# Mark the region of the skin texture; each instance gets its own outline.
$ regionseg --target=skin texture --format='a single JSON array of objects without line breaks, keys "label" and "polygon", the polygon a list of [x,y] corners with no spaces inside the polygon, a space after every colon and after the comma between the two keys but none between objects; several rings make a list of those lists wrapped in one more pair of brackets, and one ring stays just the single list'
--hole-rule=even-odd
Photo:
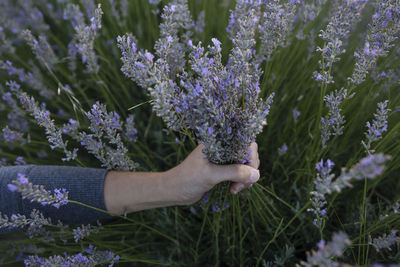
[{"label": "skin texture", "polygon": [[260,174],[258,170],[260,162],[257,151],[258,147],[256,143],[252,143],[250,147],[251,152],[250,157],[250,163],[246,164],[217,165],[209,162],[204,156],[202,152],[204,145],[197,146],[187,157],[184,161],[177,166],[165,172],[139,172],[109,171],[105,179],[104,186],[104,198],[107,211],[118,215],[147,209],[177,205],[190,205],[200,200],[206,192],[210,190],[217,184],[224,181],[232,181],[230,192],[235,195],[246,187],[250,187],[259,180]]}]

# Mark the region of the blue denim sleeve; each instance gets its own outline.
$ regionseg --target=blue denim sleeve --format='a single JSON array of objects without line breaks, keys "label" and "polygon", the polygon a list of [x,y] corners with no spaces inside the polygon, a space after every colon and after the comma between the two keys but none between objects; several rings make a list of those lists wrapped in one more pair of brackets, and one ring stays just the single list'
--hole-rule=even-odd
[{"label": "blue denim sleeve", "polygon": [[[69,193],[69,199],[81,202],[88,205],[104,210],[106,210],[104,199],[104,180],[107,173],[106,169],[89,168],[65,166],[48,166],[27,165],[23,166],[9,166],[0,168],[0,211],[9,217],[13,214],[18,214],[25,215],[28,219],[32,209],[36,209],[42,212],[44,216],[51,219],[53,224],[57,224],[58,220],[66,224],[84,224],[93,223],[99,220],[112,218],[112,216],[78,204],[70,203],[62,206],[58,209],[50,205],[44,207],[39,203],[22,198],[20,193],[9,191],[7,185],[17,178],[17,173],[24,173],[32,184],[43,185],[46,190],[52,191],[56,188],[65,188]],[[12,232],[17,229],[8,229],[0,228],[0,234]]]}]

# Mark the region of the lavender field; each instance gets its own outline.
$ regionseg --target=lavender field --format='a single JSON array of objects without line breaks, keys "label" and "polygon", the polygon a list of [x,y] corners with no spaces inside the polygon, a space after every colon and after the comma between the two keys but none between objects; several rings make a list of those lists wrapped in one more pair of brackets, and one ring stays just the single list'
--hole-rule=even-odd
[{"label": "lavender field", "polygon": [[[68,225],[48,220],[37,210],[33,210],[30,219],[17,213],[10,216],[0,213],[0,228],[17,228],[23,231],[0,236],[0,266],[294,266],[400,266],[400,0],[72,0],[0,0],[0,168],[12,165],[63,165],[146,172],[167,171],[183,161],[200,143],[204,145],[203,154],[213,164],[248,164],[250,144],[257,142],[260,161],[260,180],[237,194],[230,194],[228,182],[220,183],[194,204],[153,209],[131,213],[94,225]],[[22,197],[57,207],[64,205],[78,205],[93,208],[68,197],[68,191],[51,192],[28,183],[29,178],[22,174],[7,188]]]}]

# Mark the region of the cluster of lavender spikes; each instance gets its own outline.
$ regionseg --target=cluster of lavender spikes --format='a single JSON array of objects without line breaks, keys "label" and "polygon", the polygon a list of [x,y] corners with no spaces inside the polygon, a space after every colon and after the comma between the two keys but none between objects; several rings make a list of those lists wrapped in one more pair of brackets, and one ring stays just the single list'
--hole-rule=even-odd
[{"label": "cluster of lavender spikes", "polygon": [[[92,154],[102,163],[102,166],[108,169],[127,170],[133,171],[138,165],[127,156],[128,150],[122,141],[119,131],[122,131],[123,124],[120,120],[120,116],[115,112],[107,112],[106,106],[98,102],[93,105],[91,110],[87,112],[87,116],[90,122],[89,130],[93,133],[89,134],[85,132],[75,133],[78,126],[76,121],[70,119],[69,124],[64,126],[64,131],[70,131],[71,136],[81,143]],[[136,136],[137,131],[133,126],[133,117],[128,117],[126,126],[129,132],[126,132],[128,141],[134,141]],[[106,139],[110,145],[104,144],[103,139]],[[113,148],[114,145],[117,148]]]},{"label": "cluster of lavender spikes", "polygon": [[390,109],[387,109],[388,100],[387,100],[383,102],[379,102],[377,105],[378,107],[376,111],[376,114],[374,114],[375,119],[371,123],[367,121],[366,125],[368,129],[366,133],[365,134],[367,140],[361,142],[363,146],[366,150],[368,154],[373,153],[374,153],[374,150],[371,150],[371,144],[376,141],[380,140],[382,137],[383,132],[387,131],[387,120]]},{"label": "cluster of lavender spikes", "polygon": [[334,163],[328,159],[325,163],[323,160],[316,164],[317,176],[314,182],[314,190],[310,192],[312,203],[312,207],[307,210],[313,213],[317,217],[314,220],[314,225],[320,228],[323,228],[323,220],[326,216],[326,204],[327,204],[325,196],[334,192],[341,192],[342,189],[352,186],[350,182],[352,179],[361,180],[365,178],[372,179],[382,174],[384,170],[384,165],[391,157],[380,153],[378,154],[372,154],[362,159],[358,163],[351,167],[349,171],[347,171],[342,167],[341,175],[334,180],[335,175],[331,173]]},{"label": "cluster of lavender spikes", "polygon": [[389,0],[387,1],[379,1],[376,3],[377,9],[372,17],[372,21],[369,25],[369,28],[366,40],[363,47],[354,53],[356,60],[354,71],[351,77],[349,77],[349,81],[353,84],[357,85],[362,83],[365,79],[368,73],[375,65],[378,57],[386,56],[389,50],[393,45],[393,43],[397,38],[400,32],[400,0]]},{"label": "cluster of lavender spikes", "polygon": [[346,247],[351,244],[351,242],[347,234],[343,232],[337,232],[339,233],[334,233],[332,237],[332,241],[326,243],[323,239],[317,244],[318,250],[316,251],[312,250],[311,253],[307,251],[307,260],[305,263],[304,261],[300,262],[300,265],[295,265],[298,266],[312,267],[317,266],[339,266],[339,263],[332,260],[333,257],[337,257],[342,255]]},{"label": "cluster of lavender spikes", "polygon": [[330,71],[334,62],[341,60],[337,57],[344,53],[343,45],[343,41],[348,38],[350,30],[359,19],[362,10],[366,4],[366,0],[343,0],[341,5],[331,19],[325,30],[321,30],[320,36],[325,42],[323,47],[317,47],[317,51],[322,53],[322,60],[319,61],[321,72],[314,72],[313,76],[315,80],[319,81],[325,84],[333,83],[333,78]]},{"label": "cluster of lavender spikes", "polygon": [[[221,63],[221,44],[216,38],[212,38],[212,44],[206,53],[200,42],[196,45],[188,38],[190,31],[183,33],[182,40],[187,40],[186,44],[181,43],[178,34],[180,28],[186,29],[189,23],[188,16],[180,16],[177,10],[187,10],[187,2],[182,0],[165,7],[162,16],[163,22],[160,26],[160,38],[155,45],[155,49],[158,59],[148,51],[138,51],[132,36],[128,35],[116,38],[122,53],[123,66],[121,70],[129,77],[143,87],[147,88],[153,100],[153,110],[164,119],[168,126],[175,130],[192,129],[205,147],[204,153],[211,162],[218,163],[248,162],[248,148],[266,123],[266,119],[272,102],[273,94],[265,100],[258,100],[258,95],[260,91],[259,82],[261,73],[255,55],[255,27],[259,19],[254,8],[250,6],[237,22],[238,30],[233,40],[234,46],[226,67]],[[184,57],[187,50],[189,54],[187,65]]]},{"label": "cluster of lavender spikes", "polygon": [[51,205],[57,208],[61,207],[60,206],[68,204],[68,193],[65,188],[59,189],[54,189],[54,194],[44,189],[44,186],[40,185],[33,185],[29,180],[25,174],[18,173],[18,177],[15,181],[14,179],[11,184],[8,184],[8,189],[13,192],[17,191],[21,193],[23,199],[27,199],[32,202],[34,201],[39,203],[44,206],[47,205]]},{"label": "cluster of lavender spikes", "polygon": [[227,29],[230,39],[234,42],[240,29],[240,20],[245,19],[248,9],[252,9],[256,14],[258,20],[254,22],[261,40],[261,46],[258,52],[257,57],[260,62],[264,60],[270,60],[272,55],[276,48],[280,46],[282,47],[288,44],[287,39],[288,34],[292,31],[295,16],[298,4],[302,1],[296,0],[291,0],[284,3],[278,0],[267,1],[257,0],[240,0],[236,2],[235,10],[231,11],[229,23]]}]

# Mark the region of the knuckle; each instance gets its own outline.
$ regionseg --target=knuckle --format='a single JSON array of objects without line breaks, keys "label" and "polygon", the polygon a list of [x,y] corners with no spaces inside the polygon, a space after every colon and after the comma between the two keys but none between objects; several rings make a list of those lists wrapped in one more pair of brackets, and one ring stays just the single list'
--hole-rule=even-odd
[{"label": "knuckle", "polygon": [[243,165],[244,166],[240,165],[238,165],[236,166],[237,170],[236,168],[236,173],[238,177],[238,178],[242,178],[243,179],[249,177],[250,174],[248,169],[247,167]]}]

